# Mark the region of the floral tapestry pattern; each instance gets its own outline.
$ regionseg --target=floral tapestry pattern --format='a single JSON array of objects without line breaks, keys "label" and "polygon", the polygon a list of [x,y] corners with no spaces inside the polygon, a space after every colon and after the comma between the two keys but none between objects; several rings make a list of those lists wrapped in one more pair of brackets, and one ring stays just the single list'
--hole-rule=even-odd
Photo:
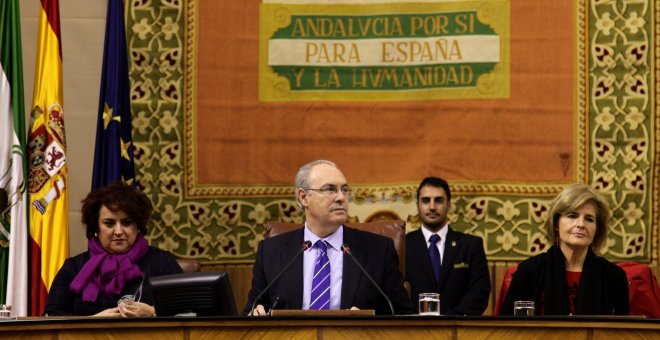
[{"label": "floral tapestry pattern", "polygon": [[[253,260],[258,242],[263,239],[264,222],[274,220],[303,223],[303,218],[293,198],[293,188],[261,196],[262,187],[230,187],[220,195],[194,186],[195,137],[195,104],[194,99],[196,0],[134,0],[128,5],[127,28],[131,65],[130,72],[136,167],[140,187],[147,193],[156,207],[148,238],[153,245],[166,249],[183,258],[194,258],[210,263]],[[655,261],[658,219],[657,126],[660,110],[654,108],[652,98],[657,97],[652,75],[655,70],[652,39],[657,40],[654,34],[653,20],[657,15],[658,1],[575,0],[576,85],[574,179],[592,184],[606,196],[613,211],[611,231],[603,254],[614,260]],[[548,245],[543,228],[551,199],[565,184],[476,183],[452,182],[453,200],[450,222],[454,228],[483,238],[489,260],[517,261],[547,249]],[[407,221],[409,227],[418,225],[414,201],[415,184],[399,184],[357,187],[351,221],[362,221],[380,216],[398,217]],[[187,191],[197,190],[195,197],[188,197]],[[237,192],[251,192],[251,195],[232,195]]]}]

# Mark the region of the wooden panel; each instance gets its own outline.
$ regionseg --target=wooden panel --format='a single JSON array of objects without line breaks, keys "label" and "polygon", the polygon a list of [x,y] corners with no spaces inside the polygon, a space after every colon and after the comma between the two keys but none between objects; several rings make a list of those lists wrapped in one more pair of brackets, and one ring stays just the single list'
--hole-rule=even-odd
[{"label": "wooden panel", "polygon": [[[32,332],[28,333],[30,340],[54,340],[58,339],[57,335],[50,331],[45,331],[41,332]],[[19,332],[2,332],[0,337],[4,340],[24,340],[28,337],[25,331],[21,331]]]},{"label": "wooden panel", "polygon": [[593,332],[593,339],[596,340],[600,339],[605,340],[613,339],[620,340],[627,340],[660,339],[660,332],[651,330],[629,329],[595,329]]},{"label": "wooden panel", "polygon": [[305,317],[275,318],[210,318],[170,319],[152,318],[127,320],[117,319],[75,318],[65,319],[29,318],[0,324],[0,339],[34,338],[39,339],[138,339],[142,340],[157,339],[284,339],[288,340],[305,339],[357,338],[362,339],[407,339],[428,338],[451,339],[500,339],[505,340],[526,339],[648,339],[659,338],[660,324],[652,320],[633,318],[591,318],[582,320],[574,318],[536,318],[525,320],[510,318],[425,318],[421,317],[367,318]]},{"label": "wooden panel", "polygon": [[245,340],[250,339],[275,339],[298,340],[317,339],[317,331],[316,327],[242,327],[231,328],[211,327],[209,328],[194,328],[190,330],[189,335],[190,339],[202,340],[207,339],[211,340],[220,339],[234,340],[239,339]]},{"label": "wooden panel", "polygon": [[228,263],[226,264],[202,264],[202,271],[224,271],[228,273],[230,280],[238,312],[240,314],[243,310],[247,302],[247,298],[249,291],[251,288],[253,272],[253,263]]},{"label": "wooden panel", "polygon": [[318,339],[373,339],[384,340],[391,339],[395,340],[412,338],[417,339],[448,339],[452,338],[452,327],[441,328],[437,327],[421,327],[414,330],[414,333],[410,328],[404,327],[360,327],[342,327],[340,328],[331,327],[320,329]]},{"label": "wooden panel", "polygon": [[492,285],[492,289],[490,299],[492,303],[489,307],[491,313],[489,314],[484,313],[484,315],[492,315],[495,308],[496,302],[500,297],[500,290],[504,280],[506,272],[509,268],[517,265],[517,262],[490,262],[492,269],[492,278],[493,276]]},{"label": "wooden panel", "polygon": [[555,339],[559,340],[574,339],[588,339],[588,329],[571,329],[549,328],[532,328],[510,327],[503,327],[499,328],[493,327],[459,327],[457,331],[457,339],[465,339],[469,340],[480,339],[506,340],[519,339],[537,339],[550,340]]},{"label": "wooden panel", "polygon": [[183,328],[134,328],[128,327],[112,328],[112,326],[108,325],[108,330],[99,329],[69,330],[59,330],[58,339],[85,340],[123,340],[128,339],[151,340],[165,340],[184,339],[184,332]]}]

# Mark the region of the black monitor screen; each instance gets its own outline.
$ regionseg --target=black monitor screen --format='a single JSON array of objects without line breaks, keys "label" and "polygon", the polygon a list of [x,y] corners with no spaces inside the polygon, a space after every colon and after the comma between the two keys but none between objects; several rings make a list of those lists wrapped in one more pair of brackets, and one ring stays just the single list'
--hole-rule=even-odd
[{"label": "black monitor screen", "polygon": [[150,279],[154,300],[155,308],[157,316],[230,316],[237,315],[235,301],[227,272],[194,272],[179,274],[158,276]]}]

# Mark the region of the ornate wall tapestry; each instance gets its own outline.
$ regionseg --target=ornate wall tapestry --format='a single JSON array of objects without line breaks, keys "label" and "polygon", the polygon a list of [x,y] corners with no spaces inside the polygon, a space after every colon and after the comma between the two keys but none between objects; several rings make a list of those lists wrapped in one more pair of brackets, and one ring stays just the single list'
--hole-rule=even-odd
[{"label": "ornate wall tapestry", "polygon": [[[523,0],[457,1],[351,1],[255,0],[239,1],[189,0],[133,0],[127,10],[137,171],[140,185],[157,207],[148,237],[151,243],[181,256],[212,263],[252,260],[266,220],[303,221],[293,198],[293,178],[299,166],[314,159],[329,159],[337,163],[357,192],[349,211],[353,222],[387,217],[405,219],[411,229],[419,226],[413,195],[421,178],[434,174],[448,179],[453,189],[452,227],[482,237],[490,260],[520,260],[548,248],[542,227],[552,197],[567,183],[586,182],[598,188],[608,199],[613,210],[612,230],[604,253],[613,260],[654,261],[657,256],[658,195],[656,114],[652,42],[656,1],[533,1]],[[338,28],[359,17],[364,32],[368,32],[367,18],[401,26],[400,30],[389,28],[389,37],[374,37],[378,30],[355,37]],[[435,82],[423,74],[425,68],[449,70],[454,64],[454,84]],[[384,88],[354,89],[329,87],[352,82],[351,75],[362,75]],[[412,24],[427,21],[434,26],[422,35]],[[470,39],[478,39],[485,49],[470,53]],[[478,92],[480,81],[489,80],[494,92]],[[425,58],[411,50],[413,45],[428,49]],[[470,64],[472,78],[455,72]],[[453,51],[435,44],[443,39],[452,42]],[[461,35],[460,26],[473,27],[472,35]],[[400,65],[382,65],[401,54]],[[328,22],[334,25],[332,37],[327,36]],[[450,60],[458,51],[465,60]],[[404,40],[399,49],[386,49]],[[390,78],[377,78],[378,70]],[[369,46],[377,51],[363,52]]]},{"label": "ornate wall tapestry", "polygon": [[339,4],[325,5],[265,3],[260,7],[259,78],[259,101],[345,100],[358,101],[417,100],[447,98],[507,98],[509,94],[509,0],[493,0],[488,2],[465,1],[449,3],[402,3],[343,5]]}]

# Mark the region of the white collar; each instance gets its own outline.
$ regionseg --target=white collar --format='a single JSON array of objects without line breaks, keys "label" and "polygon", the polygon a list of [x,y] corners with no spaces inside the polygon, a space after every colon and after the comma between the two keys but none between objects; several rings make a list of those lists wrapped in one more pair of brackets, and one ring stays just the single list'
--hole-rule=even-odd
[{"label": "white collar", "polygon": [[438,232],[434,233],[429,230],[426,226],[422,224],[421,228],[420,228],[424,236],[425,241],[428,243],[430,239],[430,238],[433,234],[437,234],[441,239],[441,242],[445,242],[446,238],[448,232],[449,226],[448,224],[445,224]]},{"label": "white collar", "polygon": [[316,235],[308,228],[305,222],[304,233],[304,239],[311,241],[312,247],[317,241],[322,239],[328,243],[333,248],[337,250],[341,251],[341,246],[343,243],[343,225],[341,226],[333,233],[324,238],[321,238]]}]

